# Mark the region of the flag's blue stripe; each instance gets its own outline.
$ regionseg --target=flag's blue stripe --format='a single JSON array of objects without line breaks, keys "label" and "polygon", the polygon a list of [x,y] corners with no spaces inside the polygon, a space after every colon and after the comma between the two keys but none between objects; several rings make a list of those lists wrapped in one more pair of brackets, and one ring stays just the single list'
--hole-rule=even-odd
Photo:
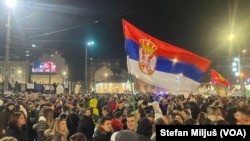
[{"label": "flag's blue stripe", "polygon": [[[157,61],[155,70],[168,73],[178,74],[182,73],[183,75],[184,76],[189,78],[195,81],[200,82],[201,82],[203,75],[203,74],[202,70],[201,70],[192,64],[187,63],[183,62],[178,62],[174,64],[171,59],[166,58],[162,56],[157,56]],[[125,42],[126,46],[127,55],[129,55],[129,58],[138,61],[139,59],[139,45],[133,41],[128,39],[127,38]]]}]

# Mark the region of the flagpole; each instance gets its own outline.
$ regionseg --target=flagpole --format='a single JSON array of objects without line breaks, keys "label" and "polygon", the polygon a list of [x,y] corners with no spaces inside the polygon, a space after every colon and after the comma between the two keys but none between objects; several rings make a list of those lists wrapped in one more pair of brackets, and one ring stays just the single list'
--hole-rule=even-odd
[{"label": "flagpole", "polygon": [[133,102],[133,107],[134,115],[136,123],[136,128],[137,126],[137,122],[136,113],[136,109],[135,104],[136,104],[134,92],[134,88],[132,82],[132,76],[130,72],[129,74],[129,81],[131,85],[132,98]]}]

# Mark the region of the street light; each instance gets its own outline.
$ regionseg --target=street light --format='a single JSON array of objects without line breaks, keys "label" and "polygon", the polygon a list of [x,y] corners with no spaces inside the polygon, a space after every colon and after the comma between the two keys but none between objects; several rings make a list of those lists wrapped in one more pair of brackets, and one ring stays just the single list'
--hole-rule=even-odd
[{"label": "street light", "polygon": [[51,94],[51,72],[52,72],[51,68],[53,64],[52,61],[52,57],[55,55],[51,54],[50,54],[49,58],[50,56],[49,61],[49,90]]},{"label": "street light", "polygon": [[[242,75],[240,74],[242,74],[241,69],[241,54],[240,47],[238,44],[237,48],[237,52],[236,50],[237,54],[234,56],[236,56],[233,61],[232,65],[233,69],[232,67],[234,74],[235,72],[235,76],[238,77],[238,80],[241,92],[243,95],[244,90],[243,92],[243,87],[244,87],[241,79]],[[231,45],[235,37],[235,35],[231,33],[228,37],[231,42]]]},{"label": "street light", "polygon": [[6,5],[10,8],[14,8],[16,5],[17,1],[15,0],[6,0]]},{"label": "street light", "polygon": [[8,90],[9,76],[9,58],[10,52],[9,54],[10,48],[10,38],[11,22],[11,17],[10,19],[11,13],[11,8],[14,8],[16,3],[16,0],[6,0],[6,5],[7,5],[9,9],[8,10],[8,15],[6,27],[7,28],[6,39],[6,43],[5,58],[5,72],[4,87],[5,90]]},{"label": "street light", "polygon": [[66,75],[67,75],[66,71],[63,71],[63,83],[65,87],[65,85],[66,81],[65,83],[66,79]]},{"label": "street light", "polygon": [[232,33],[228,36],[229,40],[233,40],[235,36],[234,37],[234,33],[233,35]]},{"label": "street light", "polygon": [[88,60],[87,54],[87,50],[88,46],[94,45],[94,42],[92,41],[90,41],[86,43],[85,50],[85,93],[87,93],[87,87],[88,89],[87,84],[87,58]]}]

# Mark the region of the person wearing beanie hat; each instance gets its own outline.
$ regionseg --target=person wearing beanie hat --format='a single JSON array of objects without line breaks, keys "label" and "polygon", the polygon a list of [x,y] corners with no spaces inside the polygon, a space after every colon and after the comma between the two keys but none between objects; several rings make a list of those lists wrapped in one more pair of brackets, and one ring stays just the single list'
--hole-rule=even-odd
[{"label": "person wearing beanie hat", "polygon": [[123,122],[122,124],[123,113],[120,111],[118,111],[114,113],[114,118],[112,118],[112,127],[114,131],[119,131],[123,129]]},{"label": "person wearing beanie hat", "polygon": [[111,137],[111,141],[139,141],[139,139],[137,135],[131,131],[129,130],[120,130],[122,131],[114,132]]}]

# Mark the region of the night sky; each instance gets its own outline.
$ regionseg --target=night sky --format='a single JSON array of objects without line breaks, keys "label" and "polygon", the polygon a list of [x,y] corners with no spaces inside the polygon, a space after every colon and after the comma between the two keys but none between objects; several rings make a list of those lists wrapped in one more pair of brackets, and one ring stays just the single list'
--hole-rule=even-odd
[{"label": "night sky", "polygon": [[[11,34],[11,53],[16,55],[25,56],[25,50],[31,50],[34,59],[42,52],[52,52],[57,51],[63,54],[69,67],[71,80],[78,80],[79,77],[83,79],[84,61],[84,50],[86,42],[90,40],[95,41],[95,45],[88,49],[88,56],[93,58],[97,57],[118,58],[122,59],[122,65],[126,70],[124,44],[124,40],[121,21],[122,17],[143,31],[161,40],[191,51],[212,61],[212,66],[227,77],[230,77],[229,64],[229,42],[227,38],[231,31],[237,35],[233,45],[234,47],[238,46],[242,49],[249,49],[250,37],[250,0],[21,0],[15,9],[12,10],[12,16],[11,23],[12,27]],[[4,52],[6,31],[5,27],[8,10],[1,0],[0,7],[0,55],[4,57]],[[32,48],[30,44],[36,44],[38,48]],[[245,57],[250,57],[248,52]]]}]

